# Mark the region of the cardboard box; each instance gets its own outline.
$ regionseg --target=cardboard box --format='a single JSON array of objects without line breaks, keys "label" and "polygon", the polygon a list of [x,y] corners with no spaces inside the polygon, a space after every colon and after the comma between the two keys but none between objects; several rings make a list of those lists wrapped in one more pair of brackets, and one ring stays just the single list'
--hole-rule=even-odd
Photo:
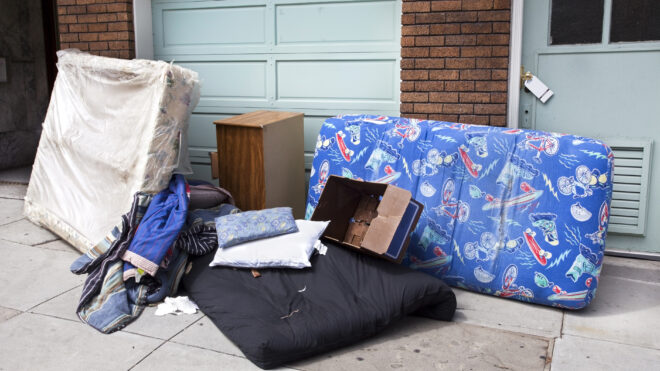
[{"label": "cardboard box", "polygon": [[410,240],[410,235],[414,230],[423,209],[423,205],[413,199],[410,192],[392,185],[386,184],[360,181],[336,176],[330,176],[325,186],[311,220],[331,220],[322,237],[336,242],[343,246],[356,249],[371,254],[399,263],[403,259]]}]

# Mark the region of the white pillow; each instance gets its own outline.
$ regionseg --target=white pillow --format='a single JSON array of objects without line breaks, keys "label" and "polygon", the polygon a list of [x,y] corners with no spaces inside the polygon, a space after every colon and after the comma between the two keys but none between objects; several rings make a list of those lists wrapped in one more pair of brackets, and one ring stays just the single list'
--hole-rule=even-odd
[{"label": "white pillow", "polygon": [[329,221],[319,221],[295,220],[296,224],[299,230],[298,232],[248,242],[224,248],[218,248],[213,261],[208,266],[226,266],[246,268],[281,267],[296,268],[304,268],[312,266],[309,260],[314,250],[314,246],[329,223]]}]

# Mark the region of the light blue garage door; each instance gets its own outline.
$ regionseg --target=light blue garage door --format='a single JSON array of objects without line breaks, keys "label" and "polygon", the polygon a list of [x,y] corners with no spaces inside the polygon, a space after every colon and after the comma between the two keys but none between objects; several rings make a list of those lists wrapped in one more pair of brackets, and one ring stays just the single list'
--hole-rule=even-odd
[{"label": "light blue garage door", "polygon": [[202,80],[201,99],[192,116],[190,134],[190,149],[196,178],[210,178],[208,151],[214,151],[216,146],[213,120],[260,109],[296,111],[305,113],[305,151],[306,165],[309,170],[319,128],[325,118],[342,113],[366,113],[398,115],[400,83],[400,35],[401,1],[332,1],[266,0],[184,1],[154,0],[152,4],[154,40],[154,58],[174,62],[198,72]]}]

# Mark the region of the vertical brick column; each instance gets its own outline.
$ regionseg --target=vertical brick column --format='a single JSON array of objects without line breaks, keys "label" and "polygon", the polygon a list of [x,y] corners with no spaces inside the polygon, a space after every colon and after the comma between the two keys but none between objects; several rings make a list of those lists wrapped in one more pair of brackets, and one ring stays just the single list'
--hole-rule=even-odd
[{"label": "vertical brick column", "polygon": [[401,50],[401,116],[495,126],[506,126],[508,64],[510,28],[510,0],[463,0],[417,1],[403,0]]},{"label": "vertical brick column", "polygon": [[132,0],[57,0],[58,19],[61,49],[75,48],[98,55],[120,58],[130,59],[135,57],[135,48],[132,9]]}]

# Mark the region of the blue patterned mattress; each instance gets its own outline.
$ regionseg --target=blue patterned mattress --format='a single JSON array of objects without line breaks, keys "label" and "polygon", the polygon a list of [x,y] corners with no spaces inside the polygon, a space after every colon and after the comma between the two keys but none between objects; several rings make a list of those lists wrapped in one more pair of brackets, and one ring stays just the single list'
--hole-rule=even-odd
[{"label": "blue patterned mattress", "polygon": [[563,134],[369,115],[344,115],[326,120],[318,137],[311,174],[306,217],[311,216],[329,175],[337,175],[361,180],[389,183],[411,191],[415,199],[424,204],[424,211],[414,232],[403,264],[441,278],[452,285],[478,292],[551,306],[574,309],[585,307],[594,297],[602,264],[612,187],[613,154],[608,146],[598,140]]}]

